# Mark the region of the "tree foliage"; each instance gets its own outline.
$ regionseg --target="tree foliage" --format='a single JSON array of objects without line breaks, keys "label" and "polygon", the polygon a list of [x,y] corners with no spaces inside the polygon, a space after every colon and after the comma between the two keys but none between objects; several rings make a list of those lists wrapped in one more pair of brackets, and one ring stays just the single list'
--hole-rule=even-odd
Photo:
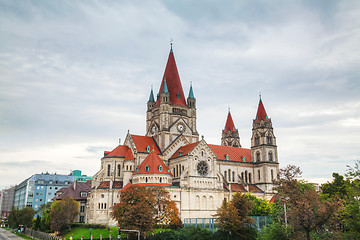
[{"label": "tree foliage", "polygon": [[287,218],[290,225],[295,231],[295,235],[302,236],[307,239],[310,239],[310,234],[313,232],[318,232],[335,231],[337,228],[338,211],[341,207],[341,202],[335,201],[322,200],[319,195],[311,185],[305,184],[295,179],[300,176],[301,172],[298,167],[289,165],[287,168],[280,170],[280,176],[278,180],[279,188],[278,186],[277,204],[286,204],[287,208]]},{"label": "tree foliage", "polygon": [[160,225],[165,225],[176,228],[182,225],[179,215],[179,212],[174,201],[170,200],[169,194],[163,187],[147,188],[141,186],[133,185],[125,191],[120,194],[120,202],[113,207],[112,212],[113,217],[117,220],[120,227],[139,230],[143,236],[145,232],[152,230],[155,224]]},{"label": "tree foliage", "polygon": [[216,215],[218,224],[221,231],[226,232],[231,232],[235,238],[248,239],[249,236],[248,231],[248,227],[254,222],[249,216],[251,209],[252,205],[252,201],[247,196],[237,193],[232,196],[232,198],[229,203],[225,198],[221,206],[218,210]]},{"label": "tree foliage", "polygon": [[249,214],[251,216],[268,216],[272,215],[273,209],[273,204],[268,202],[268,201],[261,199],[258,198],[250,194],[245,194],[245,196],[250,199],[252,203],[252,207],[251,210]]},{"label": "tree foliage", "polygon": [[70,227],[70,223],[74,221],[75,217],[79,214],[79,203],[74,200],[74,199],[70,197],[67,197],[61,200],[55,200],[52,204],[50,208],[49,214],[50,218],[50,226],[51,230],[56,231],[60,231],[68,227]]},{"label": "tree foliage", "polygon": [[32,207],[27,207],[20,210],[16,209],[13,207],[8,217],[8,223],[10,227],[18,227],[19,225],[23,225],[27,227],[31,227],[32,225],[32,220],[35,213],[35,212]]}]

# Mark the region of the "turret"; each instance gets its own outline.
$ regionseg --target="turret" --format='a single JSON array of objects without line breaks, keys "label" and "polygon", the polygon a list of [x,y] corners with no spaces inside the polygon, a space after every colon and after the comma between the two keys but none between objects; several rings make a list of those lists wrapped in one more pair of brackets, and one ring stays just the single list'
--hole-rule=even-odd
[{"label": "turret", "polygon": [[228,114],[225,126],[223,130],[222,131],[221,145],[225,146],[240,147],[241,147],[239,133],[237,128],[236,130],[229,108],[228,113]]}]

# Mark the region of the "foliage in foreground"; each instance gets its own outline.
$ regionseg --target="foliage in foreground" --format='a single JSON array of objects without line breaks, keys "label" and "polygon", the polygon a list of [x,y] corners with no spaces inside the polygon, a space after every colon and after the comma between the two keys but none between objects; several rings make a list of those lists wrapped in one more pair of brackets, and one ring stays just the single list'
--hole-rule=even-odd
[{"label": "foliage in foreground", "polygon": [[31,227],[32,225],[32,220],[35,213],[35,212],[32,207],[27,207],[20,210],[18,210],[13,207],[8,218],[8,222],[9,226],[14,228],[20,226],[18,225],[23,225],[27,227]]}]

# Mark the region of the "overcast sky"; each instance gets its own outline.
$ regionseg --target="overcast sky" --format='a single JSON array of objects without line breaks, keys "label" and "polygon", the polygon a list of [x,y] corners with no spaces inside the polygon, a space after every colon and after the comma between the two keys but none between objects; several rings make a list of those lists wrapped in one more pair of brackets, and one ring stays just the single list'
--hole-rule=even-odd
[{"label": "overcast sky", "polygon": [[333,0],[304,1],[160,1],[26,1],[0,0],[0,189],[20,182],[33,174],[44,172],[68,174],[72,170],[79,169],[92,177],[99,169],[104,150],[113,150],[124,139],[128,130],[134,134],[145,134],[146,105],[152,84],[156,95],[163,75],[172,39],[174,52],[185,95],[187,97],[191,81],[197,101],[197,129],[208,143],[219,145],[229,106],[236,126],[239,130],[242,146],[249,149],[253,119],[256,114],[260,91],[267,112],[272,121],[277,140],[280,168],[293,163],[301,168],[304,178],[310,181],[329,181],[333,172],[345,173],[346,165],[352,165],[360,156],[360,0],[337,1]]}]

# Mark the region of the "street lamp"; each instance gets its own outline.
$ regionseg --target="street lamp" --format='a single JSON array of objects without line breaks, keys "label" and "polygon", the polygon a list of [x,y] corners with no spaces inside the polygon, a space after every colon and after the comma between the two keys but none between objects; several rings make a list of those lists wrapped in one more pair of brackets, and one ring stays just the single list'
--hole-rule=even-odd
[{"label": "street lamp", "polygon": [[284,202],[284,209],[285,221],[286,229],[287,227],[287,216],[286,207],[286,203],[290,198],[289,197],[285,197],[281,196],[282,197],[278,198]]}]

